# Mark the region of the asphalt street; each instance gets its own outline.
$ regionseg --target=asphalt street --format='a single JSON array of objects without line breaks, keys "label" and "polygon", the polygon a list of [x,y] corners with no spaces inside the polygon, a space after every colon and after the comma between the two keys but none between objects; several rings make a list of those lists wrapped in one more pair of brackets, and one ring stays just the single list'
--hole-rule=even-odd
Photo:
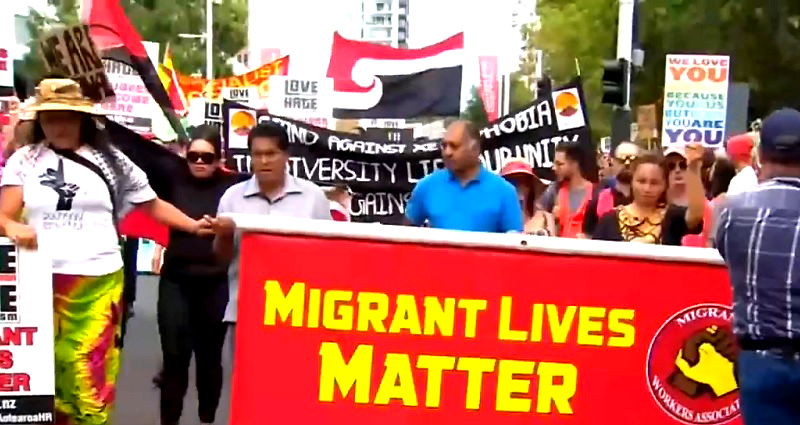
[{"label": "asphalt street", "polygon": [[[159,369],[161,358],[160,346],[157,325],[156,306],[158,277],[141,275],[138,280],[137,299],[135,306],[135,315],[128,324],[128,331],[122,356],[122,365],[118,381],[117,400],[113,425],[159,425],[159,393],[152,383],[152,379]],[[231,362],[227,355],[228,350],[226,346],[223,352],[225,373],[223,393],[217,416],[216,425],[226,425],[228,421]],[[192,370],[189,387],[185,401],[183,418],[180,425],[200,425],[197,415],[197,399],[192,364]]]}]

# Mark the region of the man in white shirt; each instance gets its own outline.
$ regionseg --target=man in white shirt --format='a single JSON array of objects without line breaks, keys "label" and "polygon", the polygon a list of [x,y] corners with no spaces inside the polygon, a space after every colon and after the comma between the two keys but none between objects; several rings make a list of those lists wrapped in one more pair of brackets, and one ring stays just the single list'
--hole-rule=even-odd
[{"label": "man in white shirt", "polygon": [[730,182],[726,196],[731,196],[748,191],[758,186],[758,177],[752,165],[752,153],[754,144],[752,139],[747,133],[729,138],[727,145],[727,153],[729,158],[733,163],[736,169],[737,173]]}]

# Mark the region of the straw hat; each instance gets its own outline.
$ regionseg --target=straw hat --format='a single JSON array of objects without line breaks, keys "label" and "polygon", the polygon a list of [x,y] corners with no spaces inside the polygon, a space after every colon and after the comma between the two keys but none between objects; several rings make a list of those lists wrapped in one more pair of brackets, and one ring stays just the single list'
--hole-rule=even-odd
[{"label": "straw hat", "polygon": [[500,176],[508,178],[512,176],[523,176],[527,178],[531,181],[534,190],[537,195],[545,190],[546,185],[535,173],[531,165],[524,158],[511,158],[505,163],[500,172]]},{"label": "straw hat", "polygon": [[31,113],[46,111],[72,111],[94,115],[104,115],[101,109],[95,105],[93,101],[83,95],[80,85],[72,79],[46,79],[41,81],[36,90],[36,101],[26,108],[26,112]]}]

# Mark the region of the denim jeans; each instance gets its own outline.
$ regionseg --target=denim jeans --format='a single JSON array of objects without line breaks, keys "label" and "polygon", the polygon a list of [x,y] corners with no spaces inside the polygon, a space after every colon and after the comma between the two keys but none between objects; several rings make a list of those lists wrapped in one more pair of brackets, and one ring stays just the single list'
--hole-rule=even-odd
[{"label": "denim jeans", "polygon": [[742,351],[738,359],[741,406],[745,425],[793,425],[800,424],[800,356],[784,357],[769,352],[757,351]]}]

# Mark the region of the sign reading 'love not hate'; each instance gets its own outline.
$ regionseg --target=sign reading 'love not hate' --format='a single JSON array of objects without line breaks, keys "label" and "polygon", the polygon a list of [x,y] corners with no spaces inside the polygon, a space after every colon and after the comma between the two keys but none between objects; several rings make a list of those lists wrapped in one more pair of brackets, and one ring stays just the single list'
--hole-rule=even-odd
[{"label": "sign reading 'love not hate'", "polygon": [[662,146],[682,145],[692,142],[701,142],[708,147],[721,147],[725,139],[727,101],[730,70],[730,58],[726,56],[694,55],[668,55],[667,60],[664,93],[664,110],[662,130]]}]

